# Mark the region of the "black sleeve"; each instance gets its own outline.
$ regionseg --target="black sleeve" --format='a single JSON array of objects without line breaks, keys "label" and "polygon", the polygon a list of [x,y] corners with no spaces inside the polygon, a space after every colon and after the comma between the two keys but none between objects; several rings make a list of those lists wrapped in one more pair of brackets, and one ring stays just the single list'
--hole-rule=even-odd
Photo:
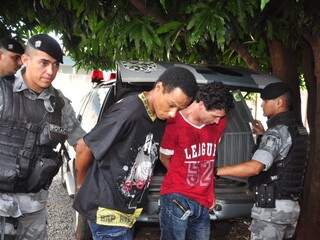
[{"label": "black sleeve", "polygon": [[85,143],[89,146],[93,154],[95,159],[101,160],[106,153],[113,144],[113,143],[126,136],[126,134],[130,129],[132,125],[130,124],[133,120],[128,116],[130,115],[127,110],[120,106],[114,106],[104,116],[97,124],[84,138]]}]

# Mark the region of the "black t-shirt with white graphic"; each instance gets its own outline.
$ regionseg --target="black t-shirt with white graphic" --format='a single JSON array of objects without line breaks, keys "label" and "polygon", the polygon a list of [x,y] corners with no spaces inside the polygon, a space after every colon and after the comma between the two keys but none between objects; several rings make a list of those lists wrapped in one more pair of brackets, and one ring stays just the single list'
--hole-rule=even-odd
[{"label": "black t-shirt with white graphic", "polygon": [[150,118],[142,101],[136,94],[123,99],[115,104],[104,113],[103,117],[93,129],[84,138],[85,143],[89,146],[94,156],[94,161],[87,173],[84,183],[75,199],[74,205],[75,209],[90,220],[95,220],[98,207],[113,209],[125,213],[132,213],[137,207],[141,207],[142,198],[150,183],[153,169],[155,162],[158,158],[158,153],[159,145],[163,132],[165,122],[158,119],[154,121]]}]

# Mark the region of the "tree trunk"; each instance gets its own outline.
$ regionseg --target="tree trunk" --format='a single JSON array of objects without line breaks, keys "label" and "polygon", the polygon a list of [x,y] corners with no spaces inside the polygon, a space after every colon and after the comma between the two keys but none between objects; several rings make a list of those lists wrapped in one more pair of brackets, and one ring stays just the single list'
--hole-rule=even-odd
[{"label": "tree trunk", "polygon": [[237,52],[240,57],[245,61],[248,67],[249,68],[253,70],[258,71],[259,69],[259,65],[257,59],[256,59],[253,57],[251,55],[248,51],[248,50],[244,45],[240,43],[235,40],[234,40],[230,42],[230,46],[233,50]]},{"label": "tree trunk", "polygon": [[304,194],[304,199],[302,207],[302,214],[297,233],[297,240],[309,240],[317,239],[320,234],[320,217],[319,219],[320,211],[320,143],[320,37],[310,36],[306,36],[306,38],[312,48],[313,53],[314,65],[314,74],[316,81],[316,97],[315,108],[311,109],[315,115],[315,122],[314,135],[312,132],[311,135],[315,138],[311,143],[311,157],[308,162],[308,166],[306,174]]},{"label": "tree trunk", "polygon": [[290,87],[292,91],[293,97],[293,109],[301,120],[301,106],[300,93],[298,72],[297,61],[297,57],[293,50],[285,47],[280,41],[273,39],[268,42],[269,51],[271,59],[272,67],[272,73],[284,82],[286,82]]}]

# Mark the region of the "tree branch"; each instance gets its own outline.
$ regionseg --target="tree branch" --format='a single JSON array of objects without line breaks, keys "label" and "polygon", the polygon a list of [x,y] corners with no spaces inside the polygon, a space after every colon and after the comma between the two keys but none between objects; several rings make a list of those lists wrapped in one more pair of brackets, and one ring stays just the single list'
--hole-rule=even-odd
[{"label": "tree branch", "polygon": [[253,57],[252,57],[248,50],[245,46],[245,45],[235,41],[236,40],[234,40],[230,42],[230,47],[239,54],[239,55],[246,63],[248,67],[249,68],[253,70],[258,71],[259,69],[259,65],[257,61],[258,60]]}]

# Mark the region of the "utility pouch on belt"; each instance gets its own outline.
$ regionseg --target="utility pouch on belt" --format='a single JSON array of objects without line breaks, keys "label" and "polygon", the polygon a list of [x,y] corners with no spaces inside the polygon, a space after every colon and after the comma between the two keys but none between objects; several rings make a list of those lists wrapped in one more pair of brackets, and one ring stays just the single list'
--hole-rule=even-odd
[{"label": "utility pouch on belt", "polygon": [[54,152],[47,156],[42,156],[38,157],[35,163],[35,165],[27,181],[27,191],[30,192],[37,192],[41,190],[42,189],[48,189],[54,176],[56,175],[59,170],[59,169],[62,164],[62,159],[61,157],[58,153]]},{"label": "utility pouch on belt", "polygon": [[274,186],[271,184],[262,184],[258,186],[255,186],[254,188],[255,200],[255,205],[256,207],[267,208],[275,208],[275,193]]}]

